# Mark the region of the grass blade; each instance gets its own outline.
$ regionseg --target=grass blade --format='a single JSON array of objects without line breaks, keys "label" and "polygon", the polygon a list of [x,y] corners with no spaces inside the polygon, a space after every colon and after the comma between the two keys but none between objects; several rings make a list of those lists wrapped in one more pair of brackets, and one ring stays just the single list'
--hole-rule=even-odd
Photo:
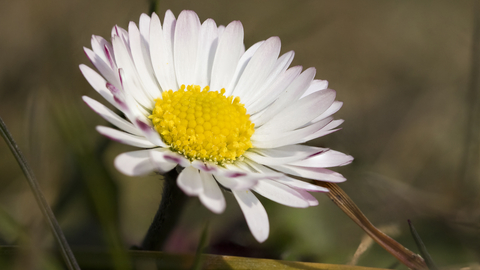
[{"label": "grass blade", "polygon": [[57,242],[60,247],[62,255],[67,265],[68,269],[74,270],[80,269],[73,254],[57,221],[41,190],[39,185],[31,169],[28,164],[7,128],[1,117],[0,118],[0,126],[1,134],[11,151],[15,157],[25,176],[38,204],[52,231]]},{"label": "grass blade", "polygon": [[436,270],[438,269],[435,265],[424,244],[415,228],[410,220],[408,220],[409,227],[413,237],[419,249],[421,254],[430,270]]}]

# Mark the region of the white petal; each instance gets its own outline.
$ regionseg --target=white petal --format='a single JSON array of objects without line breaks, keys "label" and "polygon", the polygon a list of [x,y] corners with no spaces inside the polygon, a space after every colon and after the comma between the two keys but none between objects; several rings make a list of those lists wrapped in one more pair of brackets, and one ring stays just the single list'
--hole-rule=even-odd
[{"label": "white petal", "polygon": [[154,171],[156,166],[151,162],[150,157],[150,153],[149,155],[150,150],[141,150],[139,151],[127,152],[121,154],[116,157],[114,163],[116,168],[121,172],[127,175],[132,176],[139,176],[147,174]]},{"label": "white petal", "polygon": [[326,89],[312,94],[308,97],[297,101],[287,107],[278,113],[262,126],[256,129],[255,133],[260,134],[273,134],[296,129],[308,123],[328,109],[335,100],[336,92],[330,89]]},{"label": "white petal", "polygon": [[279,80],[283,79],[283,75],[293,60],[295,52],[291,51],[284,54],[279,58],[277,60],[272,70],[268,76],[260,86],[242,99],[242,103],[244,103],[247,109],[251,103],[254,103],[260,99],[263,99],[270,95],[272,95],[275,90],[270,87]]},{"label": "white petal", "polygon": [[270,87],[265,90],[265,94],[250,103],[245,105],[249,114],[251,114],[251,121],[255,123],[260,116],[262,115],[258,113],[274,102],[285,90],[294,80],[302,72],[302,67],[296,66],[287,70],[278,77],[270,86]]},{"label": "white petal", "polygon": [[204,87],[210,84],[211,73],[214,59],[218,43],[218,29],[214,20],[208,18],[202,25],[200,31],[198,49],[195,72],[194,84],[199,85],[203,88]]},{"label": "white petal", "polygon": [[101,126],[97,126],[97,131],[103,135],[121,143],[130,145],[142,148],[152,148],[157,146],[153,144],[151,142],[147,140],[143,137],[137,136],[127,133],[114,129],[107,127]]},{"label": "white petal", "polygon": [[[280,178],[274,179],[276,182],[281,183],[294,188],[297,189],[295,190],[300,189],[318,192],[328,192],[328,189],[303,181],[292,178],[285,175],[284,176]],[[264,173],[268,174],[274,172],[273,170],[260,164],[257,164],[253,162],[247,162],[247,163],[258,171]]]},{"label": "white petal", "polygon": [[353,161],[353,157],[337,151],[331,150],[327,151],[310,157],[304,160],[301,160],[294,162],[289,163],[289,165],[293,165],[307,167],[315,167],[326,168],[330,167],[343,166],[348,164]]},{"label": "white petal", "polygon": [[272,70],[276,62],[280,52],[281,44],[279,37],[271,37],[264,42],[258,49],[252,57],[240,78],[233,92],[234,96],[238,96],[242,99],[261,87]]},{"label": "white petal", "polygon": [[221,190],[211,174],[201,171],[200,172],[200,176],[202,180],[203,187],[203,191],[199,194],[199,198],[203,205],[213,212],[218,214],[222,213],[225,209],[226,205],[225,199]]},{"label": "white petal", "polygon": [[[305,141],[313,140],[314,139],[327,135],[336,131],[340,129],[334,129],[337,127],[342,124],[344,120],[340,119],[336,120],[334,120],[330,122],[322,128],[316,132],[312,133],[312,134],[305,137]],[[330,118],[326,118],[317,122],[321,123],[320,122],[328,121],[326,120]]]},{"label": "white petal", "polygon": [[304,198],[303,196],[299,194],[296,190],[285,185],[279,183],[272,180],[260,180],[257,185],[252,188],[252,190],[269,199],[276,202],[287,206],[299,208],[305,208],[309,206],[308,202]]},{"label": "white petal", "polygon": [[151,59],[154,71],[162,90],[170,90],[176,91],[178,88],[175,72],[173,54],[173,38],[175,26],[175,18],[171,12],[167,11],[165,18],[163,30],[160,21],[157,15],[153,12],[150,22],[150,51]]},{"label": "white petal", "polygon": [[343,106],[343,102],[339,101],[334,101],[328,109],[319,116],[315,118],[315,119],[311,121],[313,122],[311,123],[316,122],[332,115],[338,111],[339,111],[342,106]]},{"label": "white petal", "polygon": [[[303,196],[303,197],[309,204],[309,206],[315,206],[319,204],[317,199],[308,192],[304,190],[298,189],[295,190],[299,193],[299,194]],[[328,193],[328,190],[327,191]]]},{"label": "white petal", "polygon": [[318,91],[324,90],[328,88],[328,81],[324,80],[313,80],[313,81],[309,87],[301,97],[302,98],[303,98],[309,95]]},{"label": "white petal", "polygon": [[87,48],[84,48],[84,51],[87,56],[92,63],[102,75],[107,80],[113,84],[117,87],[120,87],[120,83],[116,67],[114,69],[105,62],[104,61],[100,56]]},{"label": "white petal", "polygon": [[180,85],[190,85],[194,83],[194,79],[197,55],[198,39],[200,27],[201,25],[198,17],[196,13],[192,11],[184,10],[179,15],[175,31],[174,46],[174,55],[177,80]]},{"label": "white petal", "polygon": [[260,202],[254,195],[251,191],[241,191],[231,190],[238,202],[245,217],[250,230],[257,241],[261,243],[265,241],[268,237],[269,233],[269,225],[268,216],[263,206]]},{"label": "white petal", "polygon": [[154,153],[152,150],[152,157],[155,161],[164,162],[168,162],[172,163],[177,164],[185,168],[191,166],[190,161],[183,156],[177,153],[171,151],[167,148],[155,148],[154,151],[155,149]]},{"label": "white petal", "polygon": [[177,179],[177,184],[187,195],[192,196],[199,195],[203,190],[203,186],[199,171],[195,168],[194,168],[190,166],[182,170]]},{"label": "white petal", "polygon": [[213,175],[217,181],[221,184],[227,188],[234,190],[245,190],[249,189],[258,183],[258,180],[245,177],[238,178],[232,177],[226,177],[222,175],[218,174]]},{"label": "white petal", "polygon": [[141,81],[145,89],[146,94],[152,99],[158,98],[161,94],[159,87],[156,80],[150,58],[151,59],[148,45],[142,36],[134,22],[130,22],[129,27],[129,33],[131,48],[132,57],[137,71]]},{"label": "white petal", "polygon": [[106,85],[107,81],[103,78],[91,68],[83,64],[79,66],[82,73],[86,79],[95,90],[104,98],[110,103],[116,107],[117,109],[122,110],[120,105],[115,101],[112,93],[107,89]]},{"label": "white petal", "polygon": [[118,67],[121,72],[121,77],[123,88],[139,103],[144,107],[150,109],[153,107],[153,97],[147,95],[144,89],[142,82],[140,81],[138,73],[134,64],[131,57],[130,53],[122,40],[119,36],[113,36],[112,41],[113,47],[115,51],[115,57]]},{"label": "white petal", "polygon": [[138,136],[142,136],[142,133],[137,129],[129,122],[122,118],[102,104],[97,101],[86,96],[81,97],[89,107],[104,118],[106,120],[121,129],[125,131]]},{"label": "white petal", "polygon": [[313,134],[317,134],[317,131],[323,131],[324,127],[328,126],[328,123],[332,122],[332,118],[330,117],[325,119],[306,127],[292,131],[285,132],[277,134],[257,135],[259,134],[254,133],[251,138],[252,143],[255,148],[272,148],[284,146],[294,144],[306,142],[312,139]]},{"label": "white petal", "polygon": [[91,42],[93,52],[97,55],[108,65],[110,69],[115,70],[117,69],[113,60],[113,55],[110,54],[113,53],[113,50],[110,43],[102,37],[100,36],[92,35]]},{"label": "white petal", "polygon": [[177,163],[172,161],[171,159],[165,158],[167,154],[172,152],[167,149],[163,149],[158,148],[154,149],[153,149],[149,152],[151,161],[155,165],[156,169],[156,171],[162,174],[167,172],[173,169],[177,166]]},{"label": "white petal", "polygon": [[346,179],[340,174],[336,172],[324,168],[320,168],[312,167],[314,168],[286,165],[276,165],[270,166],[274,169],[288,174],[306,178],[310,179],[336,183],[339,182],[344,182]]},{"label": "white petal", "polygon": [[224,88],[229,92],[228,88],[237,67],[237,64],[244,50],[244,46],[243,41],[244,33],[242,24],[238,21],[232,21],[225,29],[218,42],[218,46],[214,58],[211,76],[211,90],[218,91]]},{"label": "white petal", "polygon": [[256,118],[254,122],[257,127],[262,125],[267,122],[276,115],[280,112],[284,110],[289,104],[291,104],[300,98],[310,85],[315,75],[316,71],[314,68],[309,68],[297,77],[295,79],[285,90],[273,104],[267,108],[265,112],[257,120]]},{"label": "white petal", "polygon": [[143,42],[146,47],[147,45],[147,49],[149,49],[149,45],[150,29],[150,17],[146,14],[142,13],[139,20],[139,30],[142,38],[144,42]]},{"label": "white petal", "polygon": [[317,154],[324,152],[329,149],[308,146],[302,145],[287,145],[280,147],[276,148],[264,149],[257,148],[251,149],[243,154],[244,156],[260,164],[269,165],[276,165],[294,162],[296,161],[303,160],[312,155]]}]

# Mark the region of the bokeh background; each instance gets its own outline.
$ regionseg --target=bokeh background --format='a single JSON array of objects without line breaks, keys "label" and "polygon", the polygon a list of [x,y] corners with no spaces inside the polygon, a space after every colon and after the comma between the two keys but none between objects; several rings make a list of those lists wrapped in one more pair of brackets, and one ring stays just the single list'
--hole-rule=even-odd
[{"label": "bokeh background", "polygon": [[[338,150],[356,157],[352,164],[337,169],[349,179],[340,185],[352,198],[372,222],[411,250],[418,252],[406,220],[412,221],[438,266],[456,268],[480,262],[480,198],[479,157],[476,106],[475,81],[480,74],[475,68],[476,59],[473,50],[476,6],[473,1],[349,1],[285,0],[203,1],[161,0],[157,9],[161,19],[168,8],[177,16],[182,9],[195,10],[202,21],[208,18],[225,25],[234,20],[241,20],[245,29],[246,47],[272,36],[280,36],[284,53],[293,49],[296,53],[293,65],[317,68],[317,79],[327,79],[344,106],[335,116],[345,120],[342,130],[309,143]],[[112,167],[115,155],[134,148],[109,141],[95,131],[95,126],[106,123],[83,103],[81,96],[86,95],[103,102],[77,69],[80,63],[90,64],[82,49],[90,46],[90,36],[95,33],[109,39],[111,28],[116,24],[126,29],[129,21],[137,22],[140,14],[149,12],[149,1],[41,0],[2,0],[0,4],[0,114],[30,163],[71,245],[76,248],[129,247],[140,243],[157,209],[162,193],[163,180],[157,175],[133,178],[122,175]],[[341,264],[351,263],[357,249],[366,235],[323,194],[315,194],[321,204],[307,209],[294,209],[261,199],[269,214],[271,234],[263,245],[256,242],[249,231],[238,205],[227,192],[227,210],[219,216],[202,207],[197,198],[189,198],[177,224],[163,250],[174,253],[195,253],[204,223],[209,222],[210,239],[207,253]],[[0,144],[0,245],[24,245],[38,251],[20,256],[13,262],[19,268],[39,265],[46,269],[61,268],[62,263],[47,251],[54,243],[21,171],[3,140]],[[395,264],[396,259],[373,243],[355,263],[362,266],[406,268]]]}]

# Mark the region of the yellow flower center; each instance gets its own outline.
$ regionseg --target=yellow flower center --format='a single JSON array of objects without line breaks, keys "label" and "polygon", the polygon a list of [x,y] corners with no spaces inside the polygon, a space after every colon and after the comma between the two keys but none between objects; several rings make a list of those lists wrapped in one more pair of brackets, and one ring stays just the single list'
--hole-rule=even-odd
[{"label": "yellow flower center", "polygon": [[156,130],[173,151],[177,152],[192,160],[212,161],[218,164],[230,163],[237,159],[248,149],[252,147],[250,139],[254,131],[254,125],[250,120],[250,116],[246,112],[244,105],[240,103],[240,98],[231,96],[226,97],[224,88],[220,92],[210,91],[208,86],[203,89],[197,85],[182,86],[178,91],[164,91],[161,98],[155,99],[155,106],[150,117]]}]

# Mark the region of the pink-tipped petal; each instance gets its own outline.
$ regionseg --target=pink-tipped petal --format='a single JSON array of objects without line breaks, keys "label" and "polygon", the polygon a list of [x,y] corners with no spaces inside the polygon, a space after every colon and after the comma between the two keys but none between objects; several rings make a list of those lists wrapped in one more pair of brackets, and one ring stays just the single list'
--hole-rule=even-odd
[{"label": "pink-tipped petal", "polygon": [[253,235],[257,241],[261,243],[265,241],[268,237],[269,233],[269,223],[268,216],[263,206],[259,200],[255,196],[250,190],[242,191],[232,190],[232,194],[233,193],[245,217],[247,223]]},{"label": "pink-tipped petal", "polygon": [[145,175],[154,171],[156,166],[150,161],[150,153],[149,155],[150,150],[139,150],[141,151],[136,151],[123,153],[119,155],[115,158],[114,164],[117,169],[124,174],[131,176],[138,176]]}]

